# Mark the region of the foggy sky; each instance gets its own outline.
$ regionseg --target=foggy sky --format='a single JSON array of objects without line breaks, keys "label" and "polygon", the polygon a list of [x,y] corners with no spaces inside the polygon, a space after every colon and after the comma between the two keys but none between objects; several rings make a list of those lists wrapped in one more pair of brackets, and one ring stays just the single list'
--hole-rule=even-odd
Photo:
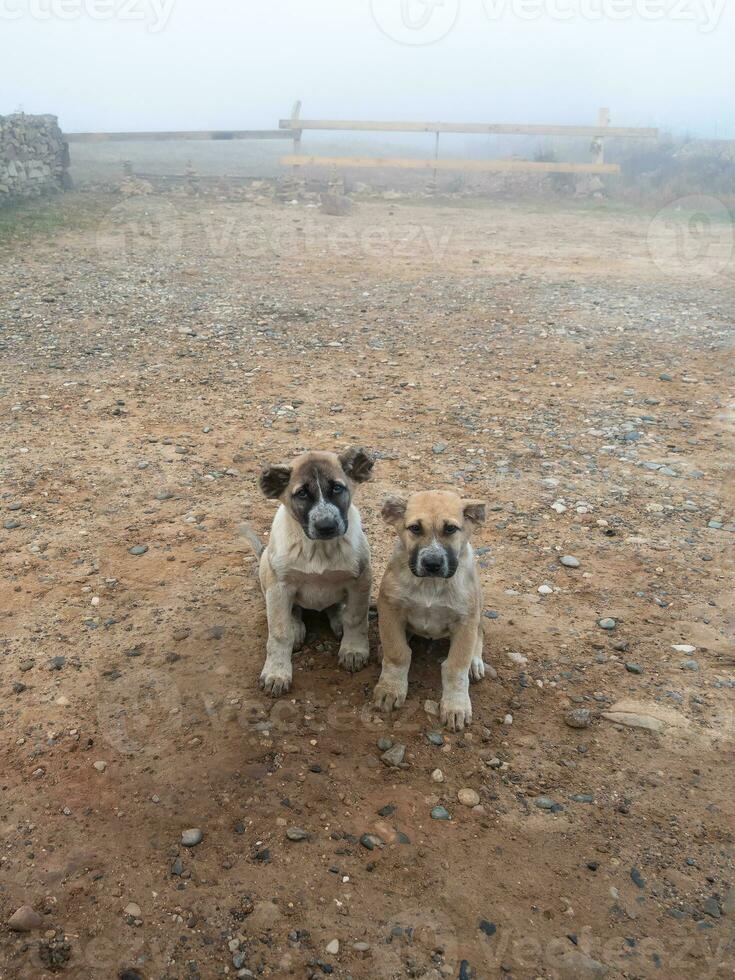
[{"label": "foggy sky", "polygon": [[[0,0],[0,115],[18,110],[55,113],[66,131],[274,127],[300,97],[305,117],[444,120],[455,121],[594,123],[600,106],[610,106],[613,125],[655,126],[707,137],[735,138],[735,0],[506,0],[403,0],[408,21],[400,21],[402,0],[365,0]],[[457,7],[457,21],[444,38],[422,45],[421,14],[427,14],[428,38],[437,24],[450,23]],[[389,36],[393,23],[404,23],[409,45]],[[426,9],[426,2],[445,5]]]}]

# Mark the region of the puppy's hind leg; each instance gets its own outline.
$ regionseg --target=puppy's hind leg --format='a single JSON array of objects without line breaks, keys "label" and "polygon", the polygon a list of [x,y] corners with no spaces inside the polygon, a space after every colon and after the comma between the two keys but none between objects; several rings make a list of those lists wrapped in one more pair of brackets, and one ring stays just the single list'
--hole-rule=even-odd
[{"label": "puppy's hind leg", "polygon": [[341,639],[343,635],[343,617],[344,603],[337,603],[326,610],[331,629],[337,639]]},{"label": "puppy's hind leg", "polygon": [[477,682],[484,678],[486,670],[485,664],[483,658],[483,647],[484,635],[481,623],[478,627],[477,641],[470,665],[469,673],[470,681]]},{"label": "puppy's hind leg", "polygon": [[292,626],[294,639],[292,648],[294,652],[301,650],[305,641],[306,631],[306,627],[303,621],[303,615],[301,607],[294,605],[292,609]]}]

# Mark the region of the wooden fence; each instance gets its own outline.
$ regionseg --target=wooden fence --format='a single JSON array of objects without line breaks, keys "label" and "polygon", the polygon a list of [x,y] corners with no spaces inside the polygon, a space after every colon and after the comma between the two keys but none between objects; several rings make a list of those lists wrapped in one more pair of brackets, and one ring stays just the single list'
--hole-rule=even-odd
[{"label": "wooden fence", "polygon": [[[609,109],[600,109],[596,125],[577,126],[549,124],[470,123],[301,119],[301,102],[295,102],[290,118],[280,120],[278,130],[230,130],[130,132],[85,132],[67,133],[64,138],[69,143],[169,141],[293,140],[293,152],[279,158],[282,165],[297,168],[306,166],[338,168],[388,168],[432,171],[435,176],[438,171],[596,174],[619,174],[621,166],[604,162],[604,139],[658,139],[658,129],[611,126]],[[512,159],[481,159],[439,158],[440,134],[542,136],[587,140],[594,159],[590,163]],[[432,158],[310,155],[301,153],[303,131],[375,132],[417,134],[434,134],[434,153]]]},{"label": "wooden fence", "polygon": [[[294,141],[294,152],[281,158],[282,165],[297,167],[310,166],[414,169],[436,171],[456,170],[473,172],[568,173],[619,174],[620,165],[604,163],[604,139],[658,139],[658,130],[652,128],[616,127],[610,126],[610,111],[606,108],[599,109],[597,125],[580,126],[541,124],[457,123],[400,121],[372,121],[309,119],[300,119],[301,103],[297,102],[290,118],[280,120],[279,125],[282,130],[291,134]],[[584,163],[506,159],[485,160],[451,158],[439,159],[439,142],[441,133],[491,135],[549,136],[589,140],[594,162]],[[332,131],[418,133],[435,134],[434,156],[430,158],[396,157],[362,157],[305,155],[300,152],[302,136],[304,130],[317,131]]]}]

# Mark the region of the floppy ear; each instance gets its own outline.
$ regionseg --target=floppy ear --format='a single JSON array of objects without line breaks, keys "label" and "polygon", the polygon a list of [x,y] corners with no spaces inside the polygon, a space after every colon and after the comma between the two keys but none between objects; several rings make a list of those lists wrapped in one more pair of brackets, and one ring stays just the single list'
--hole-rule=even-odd
[{"label": "floppy ear", "polygon": [[291,477],[292,469],[286,465],[274,465],[264,469],[261,474],[259,479],[259,483],[261,490],[266,497],[270,499],[275,499],[279,497],[287,487]]},{"label": "floppy ear", "polygon": [[403,498],[392,495],[386,498],[382,506],[381,512],[382,516],[387,523],[396,526],[405,516],[407,505],[407,501]]},{"label": "floppy ear", "polygon": [[474,525],[481,525],[485,520],[486,515],[484,502],[475,500],[463,500],[463,512],[465,519]]},{"label": "floppy ear", "polygon": [[346,475],[355,482],[365,482],[370,478],[375,461],[373,457],[366,452],[362,448],[354,447],[349,447],[339,458],[340,463]]}]

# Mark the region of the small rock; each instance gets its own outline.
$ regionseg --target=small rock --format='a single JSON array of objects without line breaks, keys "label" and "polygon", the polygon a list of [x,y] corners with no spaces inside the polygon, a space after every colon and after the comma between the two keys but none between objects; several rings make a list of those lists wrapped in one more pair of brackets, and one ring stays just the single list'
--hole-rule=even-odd
[{"label": "small rock", "polygon": [[104,761],[97,761],[92,765],[98,772],[103,773],[107,767],[107,763]]},{"label": "small rock", "polygon": [[721,916],[721,911],[719,903],[717,899],[713,897],[709,897],[703,904],[703,911],[709,916],[718,920]]},{"label": "small rock", "polygon": [[539,586],[537,590],[539,594],[544,595],[548,595],[553,594],[553,588],[547,584],[542,584],[544,585]]},{"label": "small rock", "polygon": [[436,768],[432,773],[431,776],[432,781],[439,783],[444,783],[445,777],[441,769]]},{"label": "small rock", "polygon": [[645,886],[645,880],[642,875],[639,869],[635,867],[633,867],[630,872],[631,879],[638,888],[643,889]]},{"label": "small rock", "polygon": [[612,618],[607,617],[605,618],[598,619],[597,623],[600,628],[607,631],[610,631],[615,629],[617,625],[617,621]]},{"label": "small rock", "polygon": [[444,737],[441,733],[435,732],[426,733],[426,737],[430,744],[437,746],[444,746]]},{"label": "small rock", "polygon": [[639,675],[643,673],[643,667],[635,663],[628,662],[624,665],[627,672]]},{"label": "small rock", "polygon": [[297,842],[304,841],[309,839],[309,834],[301,828],[293,826],[288,828],[286,831],[286,836],[290,841]]},{"label": "small rock", "polygon": [[203,841],[203,832],[197,828],[191,828],[182,832],[181,839],[182,845],[186,847],[194,847]]},{"label": "small rock", "polygon": [[569,555],[565,555],[560,558],[560,564],[565,567],[572,568],[579,568],[581,563],[576,557]]},{"label": "small rock", "polygon": [[459,790],[458,795],[458,800],[463,806],[470,807],[474,807],[480,803],[480,798],[478,793],[472,788],[465,787]]},{"label": "small rock", "polygon": [[583,729],[588,727],[591,723],[591,714],[589,709],[583,708],[576,708],[568,711],[565,716],[565,723],[570,727],[574,729]]},{"label": "small rock", "polygon": [[685,670],[691,671],[695,672],[699,670],[699,665],[697,660],[693,659],[685,659],[680,662],[680,669]]},{"label": "small rock", "polygon": [[557,805],[554,800],[547,796],[540,796],[534,799],[534,805],[540,809],[547,810],[552,810]]},{"label": "small rock", "polygon": [[394,744],[392,739],[386,736],[381,736],[377,741],[377,747],[381,752],[385,752],[392,748]]},{"label": "small rock", "polygon": [[43,924],[43,919],[30,905],[23,905],[13,914],[8,921],[8,925],[11,930],[18,932],[28,932],[40,928]]},{"label": "small rock", "polygon": [[381,760],[387,767],[398,767],[403,764],[406,750],[406,746],[400,743],[394,745],[381,755]]},{"label": "small rock", "polygon": [[129,553],[134,556],[141,556],[145,554],[149,550],[147,545],[137,545],[129,548]]},{"label": "small rock", "polygon": [[431,809],[431,818],[440,821],[447,821],[451,820],[451,816],[447,809],[443,806],[439,805]]},{"label": "small rock", "polygon": [[142,916],[142,911],[139,905],[135,903],[130,903],[123,908],[123,913],[126,917],[130,917],[134,919],[140,919]]}]

